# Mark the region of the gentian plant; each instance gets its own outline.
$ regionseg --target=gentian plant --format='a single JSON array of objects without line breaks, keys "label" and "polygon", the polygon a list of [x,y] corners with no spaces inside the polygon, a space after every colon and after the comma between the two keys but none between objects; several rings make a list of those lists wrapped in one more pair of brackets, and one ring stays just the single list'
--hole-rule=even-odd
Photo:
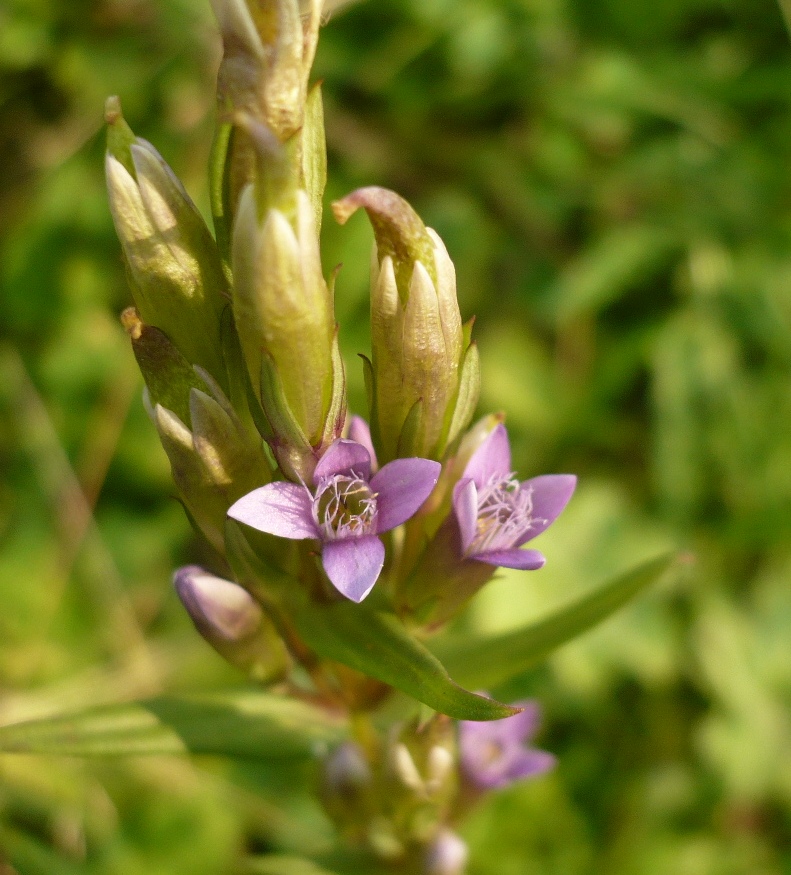
[{"label": "gentian plant", "polygon": [[130,131],[116,98],[108,99],[106,172],[110,204],[135,303],[121,317],[145,381],[144,401],[171,465],[175,489],[204,548],[205,568],[191,565],[175,571],[175,588],[201,636],[250,679],[250,689],[169,699],[167,705],[120,705],[98,726],[96,713],[69,718],[66,734],[57,720],[3,730],[0,745],[83,753],[190,751],[321,762],[317,794],[355,856],[334,858],[339,871],[376,871],[380,860],[396,871],[450,875],[464,872],[468,853],[456,830],[470,803],[490,791],[548,771],[554,757],[526,746],[538,728],[538,705],[530,700],[509,705],[467,688],[496,689],[617,608],[668,567],[667,557],[648,562],[532,625],[502,635],[482,636],[450,623],[501,566],[532,572],[546,562],[541,551],[521,548],[555,522],[574,493],[576,476],[541,473],[522,481],[514,473],[502,414],[486,415],[472,426],[482,377],[471,321],[462,322],[453,263],[441,239],[399,194],[374,186],[359,189],[331,206],[339,223],[363,208],[376,237],[371,262],[371,354],[363,357],[369,409],[349,415],[334,303],[334,280],[323,275],[320,238],[327,167],[321,87],[309,80],[323,12],[321,0],[212,0],[225,47],[218,77],[218,125],[210,167],[213,232],[156,149]]}]

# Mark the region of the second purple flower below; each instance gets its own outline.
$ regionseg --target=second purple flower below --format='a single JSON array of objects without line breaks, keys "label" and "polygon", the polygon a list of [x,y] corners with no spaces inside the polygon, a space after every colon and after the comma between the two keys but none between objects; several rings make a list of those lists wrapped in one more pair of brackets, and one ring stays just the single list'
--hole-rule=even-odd
[{"label": "second purple flower below", "polygon": [[339,439],[332,444],[317,464],[313,476],[313,488],[285,481],[274,482],[255,490],[238,500],[228,511],[229,517],[263,532],[291,539],[314,539],[321,542],[322,564],[329,580],[347,598],[359,603],[367,596],[381,573],[386,550],[379,536],[401,524],[415,514],[431,493],[439,477],[441,466],[435,461],[419,458],[395,459],[371,477],[371,455],[364,445],[351,440]]}]

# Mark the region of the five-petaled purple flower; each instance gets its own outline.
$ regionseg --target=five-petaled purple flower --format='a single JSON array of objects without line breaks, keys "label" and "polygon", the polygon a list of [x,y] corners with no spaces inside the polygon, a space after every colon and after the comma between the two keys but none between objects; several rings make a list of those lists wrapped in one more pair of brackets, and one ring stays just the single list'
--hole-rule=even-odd
[{"label": "five-petaled purple flower", "polygon": [[316,539],[322,542],[322,563],[329,580],[346,597],[356,602],[362,601],[376,582],[384,563],[385,548],[378,536],[394,528],[413,516],[429,496],[437,481],[441,468],[438,462],[420,458],[396,458],[371,477],[371,455],[364,445],[352,440],[338,439],[330,446],[316,466],[313,476],[313,492],[306,486],[284,481],[274,482],[255,490],[238,500],[228,511],[229,517],[264,532],[291,539]]},{"label": "five-petaled purple flower", "polygon": [[511,469],[511,455],[507,432],[503,424],[498,424],[471,457],[453,491],[453,504],[460,531],[463,557],[494,565],[532,571],[544,565],[545,557],[539,551],[517,549],[544,531],[557,517],[571,498],[576,485],[576,476],[567,474],[539,476],[527,481],[518,482]]},{"label": "five-petaled purple flower", "polygon": [[551,769],[556,763],[555,757],[550,753],[526,746],[535,735],[540,725],[541,713],[537,702],[528,699],[514,704],[525,709],[516,715],[492,722],[461,721],[459,725],[459,747],[462,769],[469,780],[480,789],[494,789],[506,786],[518,780],[537,776]]}]

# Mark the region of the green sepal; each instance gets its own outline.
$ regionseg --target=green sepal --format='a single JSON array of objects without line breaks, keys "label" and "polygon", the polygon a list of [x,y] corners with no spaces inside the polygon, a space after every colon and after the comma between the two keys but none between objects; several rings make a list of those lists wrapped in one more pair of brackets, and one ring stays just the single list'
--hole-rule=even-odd
[{"label": "green sepal", "polygon": [[372,443],[379,459],[383,458],[381,439],[381,434],[377,404],[376,380],[372,362],[368,356],[361,353],[357,355],[363,362],[363,375],[368,411],[368,420]]},{"label": "green sepal", "polygon": [[135,308],[129,307],[121,314],[121,321],[130,338],[134,355],[144,379],[152,406],[158,404],[173,411],[185,423],[189,423],[189,395],[192,388],[203,388],[200,378],[164,332],[143,322]]},{"label": "green sepal", "polygon": [[221,556],[224,548],[222,528],[229,503],[225,495],[217,489],[194,446],[192,434],[183,421],[173,412],[157,404],[153,409],[153,419],[163,447],[171,465],[171,473],[191,520],[198,530]]},{"label": "green sepal", "polygon": [[225,121],[218,123],[212,145],[209,166],[209,194],[216,241],[224,265],[229,271],[232,215],[232,209],[230,201],[230,179],[233,126],[231,122]]},{"label": "green sepal", "polygon": [[232,308],[230,304],[223,311],[220,328],[223,361],[229,387],[228,398],[242,423],[253,433],[257,432],[262,438],[266,439],[271,436],[271,431],[258,399],[255,395],[242,351],[240,340],[236,328]]},{"label": "green sepal", "polygon": [[295,418],[287,401],[281,379],[274,361],[265,350],[261,350],[261,404],[272,431],[271,447],[283,471],[291,478],[308,480],[315,465],[312,448],[304,432]]},{"label": "green sepal", "polygon": [[271,472],[258,435],[251,436],[245,432],[234,412],[227,404],[227,399],[222,403],[199,389],[192,389],[190,393],[190,415],[192,426],[194,448],[209,476],[210,480],[225,497],[228,507],[236,500],[254,489],[266,484],[271,480]]},{"label": "green sepal", "polygon": [[396,456],[401,458],[424,455],[428,448],[422,447],[422,436],[423,404],[422,399],[418,399],[412,406],[408,412],[398,438]]},{"label": "green sepal", "polygon": [[470,423],[478,403],[480,392],[480,360],[476,343],[470,343],[466,348],[463,357],[459,375],[459,387],[446,439],[445,446],[452,445]]},{"label": "green sepal", "polygon": [[133,178],[137,178],[131,151],[131,147],[137,140],[136,136],[124,118],[118,96],[111,96],[106,99],[104,113],[104,117],[107,128],[107,151],[121,163]]},{"label": "green sepal", "polygon": [[312,758],[346,736],[345,728],[339,720],[308,704],[291,698],[257,691],[242,690],[205,695],[162,697],[139,702],[91,709],[72,715],[30,721],[0,728],[0,751],[6,752],[79,756],[100,756],[182,754],[210,754],[262,760],[303,760]]},{"label": "green sepal", "polygon": [[326,448],[341,435],[346,418],[347,409],[345,369],[339,345],[339,330],[336,324],[331,350],[332,374],[332,384],[329,409],[326,416],[322,438],[322,446]]},{"label": "green sepal", "polygon": [[469,347],[472,342],[472,333],[476,319],[473,315],[469,320],[462,325],[462,345],[465,350]]},{"label": "green sepal", "polygon": [[436,641],[432,649],[462,682],[475,688],[492,689],[529,669],[541,661],[557,648],[583,633],[608,617],[644,589],[656,582],[674,564],[675,553],[651,560],[611,580],[547,617],[514,631],[472,639],[468,635]]},{"label": "green sepal", "polygon": [[276,593],[300,637],[308,647],[322,658],[338,662],[400,690],[436,710],[458,719],[473,720],[494,720],[513,715],[517,711],[509,706],[467,691],[453,681],[442,664],[425,646],[410,635],[406,628],[393,614],[346,600],[330,603],[313,603],[302,585],[262,563],[251,549],[239,525],[230,519],[226,526],[226,544],[229,560],[240,584]]},{"label": "green sepal", "polygon": [[323,216],[323,199],[327,178],[327,159],[323,102],[320,81],[309,90],[306,100],[304,122],[300,135],[300,146],[303,186],[309,196],[314,209],[317,235],[320,234]]}]

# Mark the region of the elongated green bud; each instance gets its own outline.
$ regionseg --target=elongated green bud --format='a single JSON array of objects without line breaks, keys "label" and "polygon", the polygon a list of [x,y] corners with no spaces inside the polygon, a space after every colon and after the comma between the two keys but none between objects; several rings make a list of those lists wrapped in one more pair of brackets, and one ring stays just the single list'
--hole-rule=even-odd
[{"label": "elongated green bud", "polygon": [[130,339],[135,357],[146,384],[149,400],[152,405],[159,404],[173,411],[184,421],[189,421],[189,396],[191,388],[199,388],[204,386],[199,376],[166,335],[159,329],[144,323],[136,309],[130,306],[121,314],[121,321]]},{"label": "elongated green bud", "polygon": [[280,209],[267,209],[261,221],[253,185],[242,194],[235,222],[232,250],[234,283],[233,302],[236,323],[250,377],[272,429],[271,444],[285,472],[297,479],[308,479],[320,451],[340,435],[345,411],[343,368],[338,352],[332,298],[322,272],[312,201],[302,189],[296,193],[296,208],[293,224]]},{"label": "elongated green bud", "polygon": [[224,386],[227,382],[220,351],[220,322],[223,309],[228,306],[230,296],[216,245],[200,214],[181,184],[152,145],[134,135],[123,120],[116,97],[107,101],[108,147],[105,166],[111,211],[124,254],[134,300],[142,321],[163,331],[190,365],[199,364]]},{"label": "elongated green bud", "polygon": [[220,388],[204,370],[198,373],[208,392],[194,387],[189,390],[188,405],[191,429],[172,411],[159,404],[149,404],[150,412],[171,465],[173,479],[193,523],[219,553],[224,553],[224,527],[227,510],[239,498],[271,480],[272,473],[258,434],[251,435],[241,422]]},{"label": "elongated green bud", "polygon": [[479,383],[477,353],[462,325],[456,294],[455,270],[442,241],[434,231],[427,229],[409,204],[393,192],[374,187],[358,190],[332,206],[337,219],[343,224],[359,206],[367,211],[375,232],[376,244],[371,267],[372,392],[372,433],[383,463],[397,456],[416,455],[441,459],[449,442],[453,441],[468,423],[477,402]]}]

